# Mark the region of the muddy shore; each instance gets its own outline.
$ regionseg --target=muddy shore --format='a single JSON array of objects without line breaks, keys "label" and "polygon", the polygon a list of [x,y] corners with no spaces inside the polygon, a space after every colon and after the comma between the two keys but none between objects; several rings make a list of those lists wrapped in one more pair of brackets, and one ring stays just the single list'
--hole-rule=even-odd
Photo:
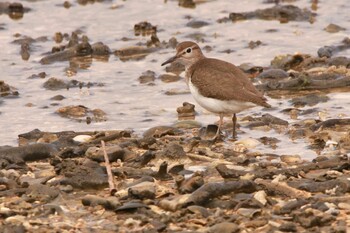
[{"label": "muddy shore", "polygon": [[[315,48],[312,53],[298,52],[271,55],[268,64],[241,63],[237,64],[266,96],[273,105],[272,109],[260,109],[240,114],[238,118],[238,140],[230,138],[233,123],[226,121],[219,140],[212,140],[217,128],[214,117],[210,118],[210,125],[202,121],[204,113],[190,98],[188,89],[182,85],[184,68],[178,64],[168,66],[161,70],[159,56],[172,54],[178,42],[187,39],[199,42],[205,53],[232,54],[237,57],[244,56],[229,46],[205,44],[224,36],[224,32],[208,36],[211,27],[233,25],[259,21],[277,23],[282,28],[263,31],[269,35],[282,34],[285,25],[314,25],[324,16],[317,10],[325,6],[317,1],[311,1],[306,9],[289,2],[262,1],[265,7],[241,12],[228,9],[212,20],[190,16],[188,12],[203,11],[208,1],[178,0],[158,4],[175,4],[173,9],[186,12],[185,35],[145,19],[134,22],[124,32],[127,36],[102,40],[84,27],[69,31],[58,29],[51,35],[32,36],[16,32],[7,46],[17,51],[11,64],[14,74],[0,80],[0,117],[8,117],[11,104],[23,100],[18,108],[25,106],[25,111],[33,111],[29,118],[40,116],[37,124],[27,123],[16,139],[19,145],[0,145],[0,232],[224,232],[350,232],[350,121],[348,110],[350,106],[347,96],[350,90],[350,57],[344,54],[350,49],[350,39],[346,36]],[[8,17],[19,22],[39,8],[37,2],[0,3],[0,17]],[[106,11],[121,11],[130,4],[108,1],[79,1],[54,4],[55,9],[76,11],[92,5],[106,7]],[[252,39],[244,42],[242,50],[249,51],[251,57],[257,56],[272,42]],[[124,79],[133,83],[128,86],[108,76],[123,76],[123,71],[106,74],[109,66],[127,70],[131,65],[135,75]],[[332,36],[350,29],[330,22],[322,28],[322,32]],[[110,94],[129,89],[135,91],[135,95],[116,97]],[[48,125],[57,123],[57,131],[44,131],[44,122]],[[109,130],[93,129],[107,122],[113,125]],[[7,33],[9,23],[0,24],[0,33]],[[133,127],[139,122],[150,126],[143,130]],[[168,109],[156,107],[161,102],[167,105],[175,104]],[[119,127],[122,123],[130,116],[129,127]],[[27,72],[25,78],[14,80],[20,72]],[[89,74],[98,77],[105,72],[107,79],[83,76]],[[115,41],[128,43],[115,47]],[[4,128],[10,132],[11,127],[4,124]],[[144,104],[127,106],[135,102]],[[36,101],[44,96],[44,102]],[[55,119],[46,122],[45,117]],[[1,60],[8,63],[8,57]],[[133,119],[138,114],[143,117]]]}]

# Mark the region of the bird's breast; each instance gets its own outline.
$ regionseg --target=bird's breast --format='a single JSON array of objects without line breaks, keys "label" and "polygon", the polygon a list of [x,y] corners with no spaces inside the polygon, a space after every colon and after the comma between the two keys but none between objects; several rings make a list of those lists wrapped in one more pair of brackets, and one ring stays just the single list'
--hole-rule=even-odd
[{"label": "bird's breast", "polygon": [[188,85],[191,93],[196,102],[202,107],[208,111],[211,112],[219,114],[220,113],[238,113],[246,109],[256,106],[255,104],[249,102],[245,102],[234,100],[223,100],[207,97],[201,93],[199,89],[191,82],[191,78],[189,78],[188,81]]}]

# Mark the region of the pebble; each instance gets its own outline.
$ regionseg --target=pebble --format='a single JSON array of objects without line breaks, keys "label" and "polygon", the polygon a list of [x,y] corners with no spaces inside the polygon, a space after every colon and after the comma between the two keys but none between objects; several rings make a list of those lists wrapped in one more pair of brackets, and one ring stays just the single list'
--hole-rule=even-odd
[{"label": "pebble", "polygon": [[350,204],[349,203],[341,202],[338,204],[338,207],[341,209],[348,210],[349,212],[350,208]]},{"label": "pebble", "polygon": [[208,232],[213,233],[219,233],[217,232],[224,233],[236,233],[240,231],[238,226],[234,223],[228,222],[221,222],[223,223],[218,223],[214,225],[211,227],[210,228]]},{"label": "pebble", "polygon": [[199,28],[209,25],[209,23],[204,21],[196,20],[192,20],[185,25],[188,27],[195,28]]},{"label": "pebble", "polygon": [[347,29],[345,28],[344,28],[335,24],[331,24],[333,23],[330,24],[326,27],[323,29],[327,32],[332,33],[336,33],[340,31],[344,31]]},{"label": "pebble", "polygon": [[76,142],[83,143],[87,142],[92,139],[92,136],[88,135],[78,135],[76,136],[72,139]]},{"label": "pebble", "polygon": [[176,82],[180,80],[181,78],[180,76],[171,74],[163,74],[159,76],[159,78],[162,82],[167,83]]},{"label": "pebble", "polygon": [[156,75],[154,71],[148,70],[144,72],[143,72],[141,76],[138,78],[140,83],[142,84],[146,84],[149,83],[154,82],[156,78],[155,75]]},{"label": "pebble", "polygon": [[261,190],[257,192],[254,195],[254,199],[255,199],[264,206],[266,205],[267,201],[266,196],[267,198],[267,193],[266,195],[265,191]]},{"label": "pebble", "polygon": [[130,198],[145,199],[154,199],[156,194],[156,188],[155,183],[151,182],[143,182],[129,188],[128,191],[129,196]]},{"label": "pebble", "polygon": [[302,161],[300,155],[281,155],[280,157],[281,161],[286,163],[289,164],[301,163]]},{"label": "pebble", "polygon": [[239,146],[241,146],[247,149],[251,149],[255,148],[262,143],[259,142],[259,141],[253,138],[245,138],[234,142],[234,145]]}]

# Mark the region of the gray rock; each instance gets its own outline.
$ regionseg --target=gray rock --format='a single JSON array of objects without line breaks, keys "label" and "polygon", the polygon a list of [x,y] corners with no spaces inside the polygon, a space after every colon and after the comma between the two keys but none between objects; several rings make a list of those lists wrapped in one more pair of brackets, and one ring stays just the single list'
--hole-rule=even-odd
[{"label": "gray rock", "polygon": [[156,77],[155,76],[155,72],[153,71],[147,70],[147,71],[142,73],[142,74],[139,78],[139,82],[142,84],[150,83],[155,81]]},{"label": "gray rock", "polygon": [[167,145],[160,153],[161,156],[164,157],[171,159],[178,159],[182,158],[186,156],[186,152],[184,150],[182,146],[176,143],[171,143]]},{"label": "gray rock", "polygon": [[154,199],[155,197],[156,190],[155,183],[151,182],[143,182],[129,188],[128,190],[128,194],[130,198],[147,199]]},{"label": "gray rock", "polygon": [[96,162],[88,159],[85,159],[83,163],[78,163],[80,162],[67,159],[63,161],[55,166],[56,170],[58,170],[59,174],[64,176],[60,183],[64,185],[70,185],[75,188],[86,189],[98,189],[107,187],[108,185],[107,175],[105,169]]},{"label": "gray rock", "polygon": [[[113,162],[118,160],[119,159],[123,161],[125,153],[125,150],[123,149],[118,145],[115,145],[111,146],[106,146],[105,148],[110,162]],[[103,162],[105,161],[104,156],[104,152],[102,148],[96,147],[89,147],[86,151],[85,153],[86,157],[92,160],[99,162]]]},{"label": "gray rock", "polygon": [[37,201],[45,202],[49,202],[55,198],[59,195],[59,191],[57,188],[53,188],[46,185],[40,184],[32,184],[34,185],[30,185],[26,191],[26,196],[31,199],[35,199]]},{"label": "gray rock", "polygon": [[326,32],[331,33],[336,33],[340,31],[345,31],[346,29],[338,25],[332,23],[330,24],[325,28],[324,29]]},{"label": "gray rock", "polygon": [[291,100],[289,101],[296,107],[303,107],[307,105],[308,106],[313,106],[319,103],[323,103],[328,101],[330,99],[328,96],[324,95],[311,94],[305,96],[294,98]]},{"label": "gray rock", "polygon": [[157,126],[152,128],[151,128],[145,131],[143,135],[145,138],[149,137],[153,137],[158,138],[162,137],[166,135],[176,135],[180,133],[181,131],[174,127],[168,126]]},{"label": "gray rock", "polygon": [[282,79],[287,77],[290,75],[287,72],[281,69],[267,69],[269,70],[265,70],[257,76],[257,79],[271,79],[275,80],[278,79]]},{"label": "gray rock", "polygon": [[98,196],[96,195],[86,195],[86,196],[82,198],[82,204],[85,206],[95,206],[100,205],[109,210],[115,210],[121,206],[121,205],[117,197],[106,197],[108,198]]},{"label": "gray rock", "polygon": [[209,231],[207,232],[212,233],[234,233],[239,232],[239,228],[238,227],[235,223],[227,222],[223,222],[221,223],[215,224],[214,226],[210,227]]},{"label": "gray rock", "polygon": [[195,28],[199,28],[209,25],[209,23],[204,21],[196,20],[192,20],[190,21],[185,25],[188,27]]}]

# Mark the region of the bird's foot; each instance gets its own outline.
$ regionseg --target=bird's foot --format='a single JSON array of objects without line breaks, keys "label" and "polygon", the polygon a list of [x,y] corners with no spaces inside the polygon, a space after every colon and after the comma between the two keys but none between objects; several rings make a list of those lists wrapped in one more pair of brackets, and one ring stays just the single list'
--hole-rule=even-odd
[{"label": "bird's foot", "polygon": [[219,133],[219,134],[216,135],[211,139],[214,143],[217,142],[223,141],[224,137],[223,135]]},{"label": "bird's foot", "polygon": [[212,140],[214,143],[220,141],[222,141],[224,137],[221,133],[220,128],[219,126],[216,126],[217,129],[216,130],[215,136],[212,138]]},{"label": "bird's foot", "polygon": [[209,140],[214,142],[218,141],[222,139],[222,136],[220,130],[219,130],[217,125],[209,125],[206,127],[201,129],[200,132],[200,138],[205,140]]}]

